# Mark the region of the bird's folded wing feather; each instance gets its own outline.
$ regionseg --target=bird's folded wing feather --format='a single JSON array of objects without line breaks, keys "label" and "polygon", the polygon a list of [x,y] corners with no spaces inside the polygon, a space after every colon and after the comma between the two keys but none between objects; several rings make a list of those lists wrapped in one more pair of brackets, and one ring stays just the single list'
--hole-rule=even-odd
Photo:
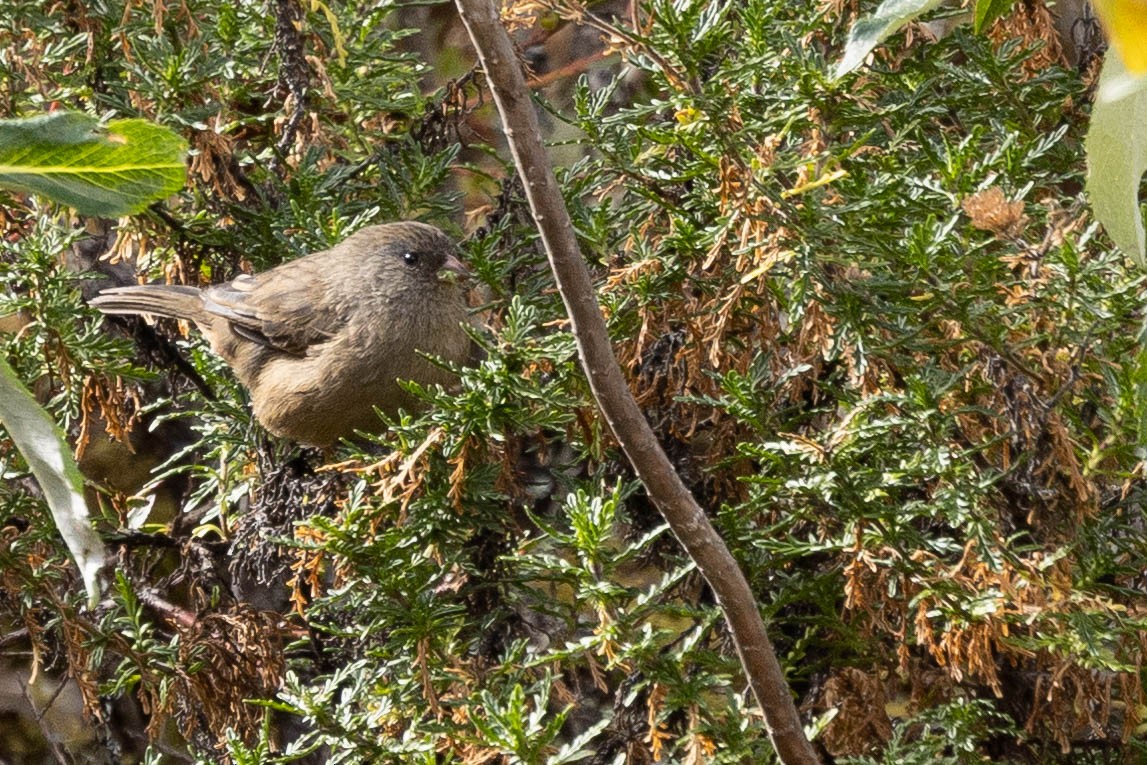
[{"label": "bird's folded wing feather", "polygon": [[206,311],[227,321],[236,333],[252,341],[286,354],[304,357],[310,347],[328,341],[346,322],[342,306],[323,305],[314,299],[316,294],[323,294],[324,290],[320,285],[325,276],[302,259],[259,275],[241,276],[229,283],[217,285],[204,291],[203,298]]}]

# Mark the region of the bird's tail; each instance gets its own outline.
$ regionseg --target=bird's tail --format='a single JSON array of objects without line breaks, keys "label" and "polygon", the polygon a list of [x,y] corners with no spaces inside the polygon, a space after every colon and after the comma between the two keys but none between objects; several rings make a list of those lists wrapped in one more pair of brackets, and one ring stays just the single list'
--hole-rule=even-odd
[{"label": "bird's tail", "polygon": [[181,319],[198,320],[203,314],[203,306],[199,288],[175,285],[137,285],[104,290],[98,295],[90,300],[91,305],[106,314],[124,315],[145,314]]}]

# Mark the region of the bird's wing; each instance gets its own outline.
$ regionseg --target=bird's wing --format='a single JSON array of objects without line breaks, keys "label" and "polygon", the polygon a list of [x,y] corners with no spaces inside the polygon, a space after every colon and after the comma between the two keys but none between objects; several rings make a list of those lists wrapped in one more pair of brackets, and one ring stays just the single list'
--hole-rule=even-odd
[{"label": "bird's wing", "polygon": [[302,259],[254,276],[243,275],[231,282],[208,288],[203,292],[204,310],[227,321],[235,333],[251,341],[280,352],[303,357],[310,347],[327,341],[347,322],[343,306],[316,299],[326,293],[325,276]]}]

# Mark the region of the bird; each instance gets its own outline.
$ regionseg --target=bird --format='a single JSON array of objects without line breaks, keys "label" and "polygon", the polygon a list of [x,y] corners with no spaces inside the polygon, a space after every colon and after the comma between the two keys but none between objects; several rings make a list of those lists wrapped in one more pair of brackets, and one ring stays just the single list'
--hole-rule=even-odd
[{"label": "bird", "polygon": [[309,446],[327,447],[358,432],[377,433],[383,426],[376,409],[392,417],[399,409],[415,411],[420,403],[396,382],[406,379],[424,385],[450,385],[455,375],[426,356],[463,366],[470,358],[472,340],[466,328],[470,309],[463,284],[444,275],[469,276],[453,241],[437,227],[418,222],[406,221],[365,226],[328,250],[312,253],[262,272],[204,288],[176,285],[134,285],[103,290],[89,302],[104,314],[161,316],[192,321],[249,392],[255,418],[272,434]]}]

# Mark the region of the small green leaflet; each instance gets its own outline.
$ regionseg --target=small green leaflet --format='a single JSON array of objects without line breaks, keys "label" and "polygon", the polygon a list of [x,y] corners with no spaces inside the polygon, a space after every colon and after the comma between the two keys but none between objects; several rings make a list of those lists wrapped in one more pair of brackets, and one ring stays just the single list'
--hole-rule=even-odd
[{"label": "small green leaflet", "polygon": [[113,217],[139,212],[149,204],[179,191],[185,183],[187,143],[172,131],[144,120],[134,119],[112,121],[102,127],[95,118],[79,113],[64,112],[24,119],[0,120],[0,186],[19,191],[40,194],[72,207],[82,215]]}]

